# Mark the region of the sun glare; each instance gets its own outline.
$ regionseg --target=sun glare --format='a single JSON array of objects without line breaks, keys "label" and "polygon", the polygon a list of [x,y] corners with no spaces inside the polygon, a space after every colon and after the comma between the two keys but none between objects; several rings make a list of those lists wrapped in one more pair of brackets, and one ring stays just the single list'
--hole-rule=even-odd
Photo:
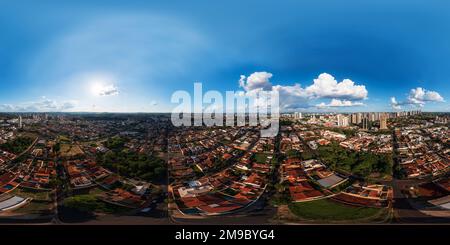
[{"label": "sun glare", "polygon": [[98,81],[94,81],[91,85],[91,86],[90,90],[92,94],[97,96],[101,95],[104,90],[105,85]]},{"label": "sun glare", "polygon": [[115,80],[112,76],[108,75],[100,74],[101,75],[97,74],[93,75],[89,75],[85,78],[88,89],[90,93],[91,94],[95,96],[105,96],[116,95],[119,93],[118,89],[115,85]]}]

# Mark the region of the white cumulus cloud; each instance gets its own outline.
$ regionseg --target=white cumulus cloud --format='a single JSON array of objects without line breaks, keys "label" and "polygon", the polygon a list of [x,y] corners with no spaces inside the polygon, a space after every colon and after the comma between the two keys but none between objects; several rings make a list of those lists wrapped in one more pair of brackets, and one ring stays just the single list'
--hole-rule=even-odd
[{"label": "white cumulus cloud", "polygon": [[273,75],[272,73],[264,72],[254,72],[248,77],[247,77],[243,75],[240,76],[239,85],[241,87],[245,89],[243,90],[249,91],[258,89],[267,90],[271,90],[272,84],[270,83],[270,79],[271,79]]},{"label": "white cumulus cloud", "polygon": [[361,102],[355,102],[348,100],[331,99],[330,103],[327,104],[323,102],[319,104],[318,104],[315,106],[319,108],[336,107],[348,107],[357,106],[361,106],[365,105]]},{"label": "white cumulus cloud", "polygon": [[367,99],[368,92],[364,85],[357,85],[349,79],[345,79],[339,83],[331,74],[323,73],[318,76],[318,78],[314,79],[312,84],[306,87],[302,87],[300,84],[288,85],[273,85],[270,80],[274,74],[263,71],[261,72],[256,72],[247,77],[248,76],[241,75],[239,82],[240,87],[244,88],[248,96],[262,90],[267,91],[275,91],[279,93],[280,103],[280,108],[286,110],[292,110],[312,107],[309,103],[312,100],[324,98],[334,99],[328,104],[323,103],[323,105],[328,107],[349,106],[358,106],[363,104],[355,101]]},{"label": "white cumulus cloud", "polygon": [[318,78],[314,79],[313,84],[309,86],[305,89],[308,94],[312,97],[319,98],[338,98],[350,100],[359,100],[367,98],[368,92],[364,85],[356,85],[352,80],[348,79],[344,79],[343,81],[339,82],[331,75],[327,73],[323,73],[318,76]]},{"label": "white cumulus cloud", "polygon": [[395,97],[391,97],[391,107],[396,110],[401,110],[402,108],[401,106],[397,101]]},{"label": "white cumulus cloud", "polygon": [[390,102],[391,107],[396,110],[401,110],[403,105],[409,105],[417,107],[424,107],[426,103],[431,102],[442,102],[446,101],[444,99],[438,92],[424,89],[425,88],[418,87],[416,88],[411,89],[405,101],[397,101],[395,97],[391,97]]},{"label": "white cumulus cloud", "polygon": [[425,104],[425,102],[429,102],[433,101],[438,102],[443,102],[444,100],[443,98],[438,92],[432,91],[427,90],[420,87],[418,87],[414,89],[411,89],[408,97],[408,101],[414,104]]}]

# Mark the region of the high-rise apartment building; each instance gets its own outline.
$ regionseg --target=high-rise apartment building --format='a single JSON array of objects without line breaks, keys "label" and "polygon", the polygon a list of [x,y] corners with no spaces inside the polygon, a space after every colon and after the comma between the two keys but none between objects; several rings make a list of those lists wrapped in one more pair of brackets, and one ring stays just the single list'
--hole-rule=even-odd
[{"label": "high-rise apartment building", "polygon": [[22,118],[23,117],[19,116],[18,123],[18,127],[21,128],[23,127]]},{"label": "high-rise apartment building", "polygon": [[337,123],[338,127],[345,127],[349,126],[349,119],[348,117],[341,114],[338,114],[337,117]]},{"label": "high-rise apartment building", "polygon": [[381,117],[380,115],[380,130],[383,130],[388,129],[387,126],[387,117],[386,115],[382,115]]},{"label": "high-rise apartment building", "polygon": [[302,119],[302,113],[300,112],[295,112],[294,115],[294,119]]},{"label": "high-rise apartment building", "polygon": [[362,128],[365,130],[369,130],[370,126],[370,122],[368,118],[366,117],[365,116],[362,120]]}]

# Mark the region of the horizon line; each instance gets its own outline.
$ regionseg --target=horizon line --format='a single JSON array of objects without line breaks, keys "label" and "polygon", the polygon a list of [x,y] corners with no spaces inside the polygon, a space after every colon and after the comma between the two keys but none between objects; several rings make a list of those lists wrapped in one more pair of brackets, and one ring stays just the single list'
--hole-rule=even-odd
[{"label": "horizon line", "polygon": [[[0,114],[18,114],[35,113],[44,114],[48,113],[49,114],[54,113],[77,114],[85,113],[96,114],[170,114],[173,112],[146,112],[142,111],[134,112],[118,112],[106,111],[100,112],[78,111],[67,112],[63,111],[12,111],[8,112],[4,111],[0,111]],[[404,110],[402,111],[365,111],[349,112],[351,111],[337,112],[330,111],[326,112],[310,111],[298,111],[284,112],[280,112],[280,114],[304,113],[308,114],[312,113],[325,114],[333,113],[340,114],[365,113],[391,113],[406,112],[417,111],[419,110]],[[419,111],[424,113],[450,113],[450,111]],[[221,114],[237,114],[235,113],[228,113],[224,112]],[[190,114],[198,114],[192,112]],[[244,114],[248,114],[247,112]],[[202,114],[204,113],[199,113]]]}]

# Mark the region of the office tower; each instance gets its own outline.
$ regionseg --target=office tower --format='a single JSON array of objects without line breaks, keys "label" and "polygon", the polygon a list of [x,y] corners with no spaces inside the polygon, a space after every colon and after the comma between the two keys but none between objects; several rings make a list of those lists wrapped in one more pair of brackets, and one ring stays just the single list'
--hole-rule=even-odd
[{"label": "office tower", "polygon": [[20,115],[18,121],[19,128],[22,128],[23,124],[22,126],[22,118]]}]

